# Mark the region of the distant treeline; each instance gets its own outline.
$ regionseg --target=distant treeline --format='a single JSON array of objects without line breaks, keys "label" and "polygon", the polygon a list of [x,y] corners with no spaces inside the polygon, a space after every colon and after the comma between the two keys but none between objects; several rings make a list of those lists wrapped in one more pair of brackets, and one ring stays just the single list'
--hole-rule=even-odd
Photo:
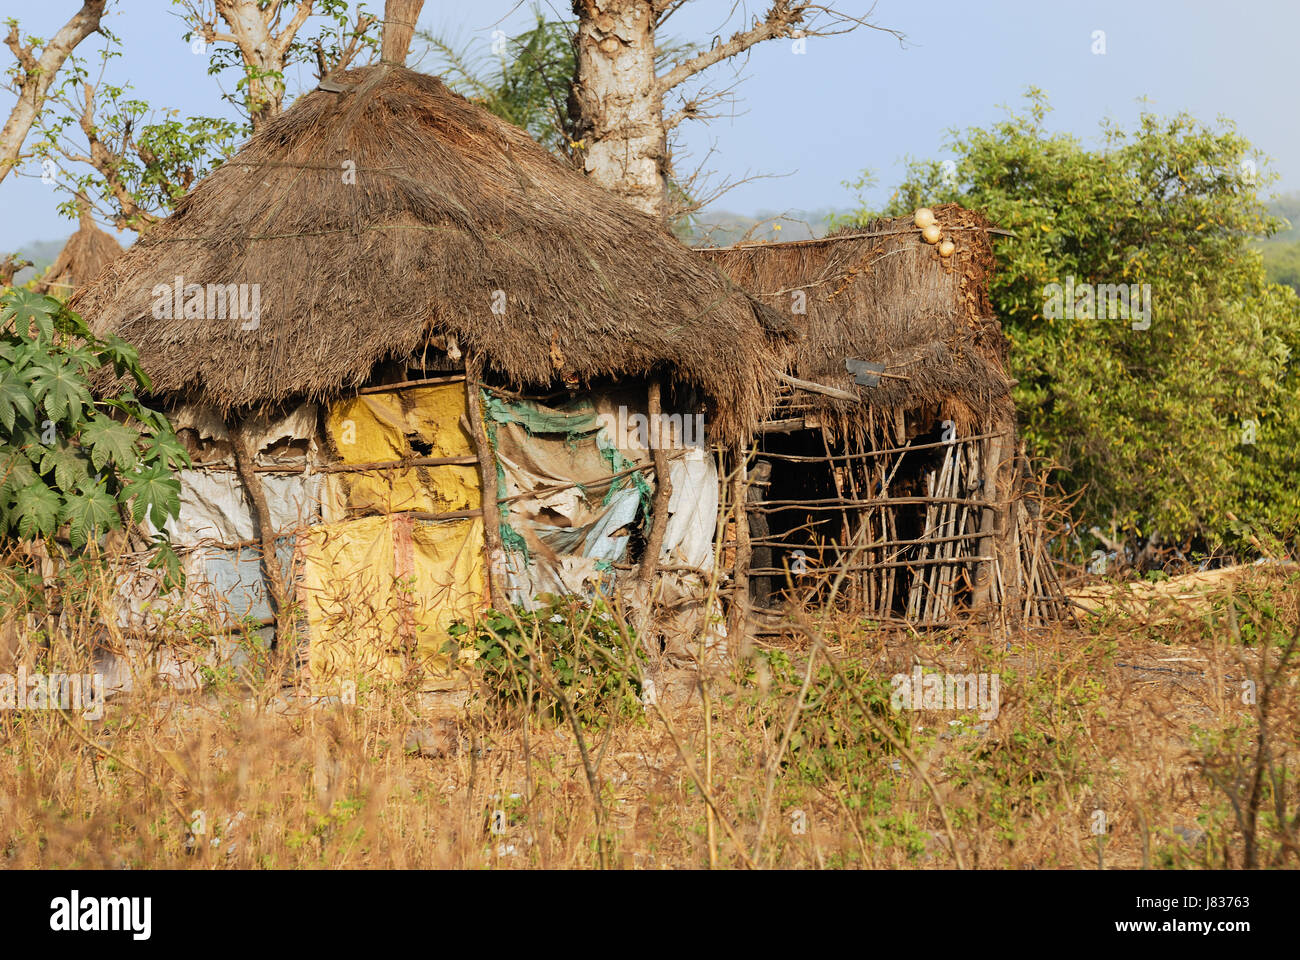
[{"label": "distant treeline", "polygon": [[1279,197],[1270,204],[1270,212],[1288,222],[1290,227],[1260,244],[1267,276],[1271,282],[1287,285],[1300,292],[1300,193],[1291,193]]}]

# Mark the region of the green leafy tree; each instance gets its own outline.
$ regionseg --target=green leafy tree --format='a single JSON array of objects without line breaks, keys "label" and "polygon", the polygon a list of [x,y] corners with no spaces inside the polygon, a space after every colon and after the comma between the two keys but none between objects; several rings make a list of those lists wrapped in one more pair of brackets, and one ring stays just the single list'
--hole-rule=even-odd
[{"label": "green leafy tree", "polygon": [[1270,281],[1288,286],[1300,293],[1300,192],[1277,196],[1270,205],[1271,212],[1285,221],[1288,227],[1260,244],[1265,270]]},{"label": "green leafy tree", "polygon": [[[1300,525],[1300,401],[1300,301],[1293,290],[1269,283],[1253,240],[1282,226],[1263,207],[1250,144],[1227,122],[1209,128],[1185,114],[1164,118],[1145,112],[1130,131],[1106,122],[1096,149],[1046,127],[1048,101],[1040,91],[1030,90],[1027,110],[988,127],[952,133],[953,160],[915,162],[884,212],[895,215],[953,200],[980,211],[1017,236],[998,241],[998,268],[991,280],[992,303],[1013,343],[1011,364],[1022,427],[1035,452],[1053,460],[1065,488],[1078,492],[1086,523],[1111,523],[1135,539],[1157,536],[1211,547],[1242,542],[1253,525],[1292,538]],[[1134,313],[1085,305],[1066,317],[1053,301],[1051,285],[1071,282],[1077,291],[1097,284],[1138,285]],[[1149,289],[1149,315],[1137,309]],[[863,209],[851,219],[863,221],[872,213]]]},{"label": "green leafy tree", "polygon": [[[36,125],[40,136],[33,149],[43,173],[69,194],[61,209],[69,217],[78,216],[78,198],[85,197],[96,211],[119,228],[141,232],[172,210],[194,184],[233,154],[240,140],[283,111],[286,68],[314,64],[318,78],[354,64],[377,48],[380,20],[362,4],[339,0],[307,0],[293,5],[293,15],[284,19],[281,4],[258,0],[173,0],[187,29],[182,36],[196,54],[207,56],[209,74],[224,79],[234,71],[234,89],[215,98],[211,115],[184,116],[174,110],[159,110],[134,95],[129,84],[117,86],[104,80],[112,62],[122,56],[121,39],[102,26],[103,46],[93,58],[69,55],[58,86],[50,91]],[[226,101],[233,115],[222,115],[220,100]]]},{"label": "green leafy tree", "polygon": [[427,43],[435,58],[434,70],[453,89],[497,116],[527,131],[537,141],[556,154],[573,159],[580,149],[574,138],[574,124],[569,111],[569,98],[576,65],[571,23],[547,19],[540,7],[533,7],[534,26],[510,38],[502,33],[493,39],[490,54],[432,31],[419,31],[417,36]]},{"label": "green leafy tree", "polygon": [[[532,6],[534,25],[512,37],[499,32],[487,45],[481,41],[465,44],[433,31],[418,31],[417,36],[424,41],[435,58],[432,68],[455,91],[526,132],[553,153],[580,168],[589,143],[577,133],[581,122],[573,98],[573,87],[578,68],[575,40],[576,21],[549,19],[540,5]],[[675,212],[673,228],[684,240],[691,234],[693,212],[702,204],[695,196],[695,176],[684,182],[670,176],[665,190]],[[693,45],[666,37],[655,46],[656,69],[662,70],[699,52]],[[695,115],[693,107],[673,122]]]},{"label": "green leafy tree", "polygon": [[40,137],[32,148],[43,173],[68,195],[59,210],[72,219],[79,215],[79,202],[87,202],[118,228],[140,232],[169,213],[192,185],[231,155],[247,127],[238,122],[218,116],[182,116],[174,109],[158,113],[146,102],[133,96],[130,85],[116,86],[102,80],[110,63],[123,55],[119,38],[106,28],[101,30],[106,40],[94,63],[75,55],[69,57],[58,86],[51,93],[36,126]]},{"label": "green leafy tree", "polygon": [[[279,0],[172,0],[188,29],[183,38],[197,52],[209,55],[209,75],[220,76],[232,69],[237,77],[233,91],[222,96],[245,120],[245,133],[255,132],[283,111],[287,92],[285,73],[296,65],[314,65],[317,80],[349,67],[378,51],[382,24],[380,17],[366,9],[365,3],[353,3],[348,0],[291,0],[287,5]],[[316,27],[314,35],[304,29],[310,22]]]},{"label": "green leafy tree", "polygon": [[[110,530],[149,520],[157,531],[179,511],[180,484],[173,471],[190,460],[165,417],[141,404],[133,390],[147,391],[150,385],[133,348],[115,336],[95,337],[81,318],[61,301],[23,289],[10,289],[0,296],[0,539],[50,542],[64,538],[75,553]],[[155,536],[153,566],[163,566],[172,585],[180,583],[179,563],[164,534]],[[107,398],[96,399],[90,387],[93,377],[110,375],[135,385]]]}]

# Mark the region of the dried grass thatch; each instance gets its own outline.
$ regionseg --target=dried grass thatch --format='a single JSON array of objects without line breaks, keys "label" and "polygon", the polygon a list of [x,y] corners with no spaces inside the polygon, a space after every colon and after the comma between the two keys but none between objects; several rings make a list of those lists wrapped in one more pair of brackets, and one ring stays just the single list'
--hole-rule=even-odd
[{"label": "dried grass thatch", "polygon": [[[380,361],[418,354],[434,336],[451,335],[508,381],[523,385],[662,371],[710,397],[710,432],[722,438],[741,438],[763,414],[780,360],[760,306],[675,240],[662,226],[607,193],[553,157],[524,133],[448,90],[441,81],[388,63],[343,73],[299,100],[182,200],[174,214],[151,230],[76,303],[97,331],[113,330],[136,346],[158,394],[186,396],[227,410],[294,398],[323,399],[365,382]],[[153,317],[153,290],[179,276],[188,284],[260,284],[261,315],[255,330],[228,319]],[[492,312],[496,290],[506,295],[505,313]]]},{"label": "dried grass thatch", "polygon": [[87,206],[82,205],[79,228],[71,236],[54,262],[35,286],[36,291],[67,297],[93,280],[124,252],[119,243],[108,233],[100,229],[94,221]]},{"label": "dried grass thatch", "polygon": [[[1008,345],[987,296],[987,276],[994,262],[986,219],[952,203],[934,209],[940,224],[957,248],[947,259],[922,240],[910,217],[882,220],[816,240],[774,244],[750,244],[696,251],[769,306],[792,319],[804,334],[788,346],[787,367],[797,377],[859,394],[863,403],[878,412],[934,408],[962,422],[987,422],[993,414],[1010,415],[1010,385],[1005,370]],[[810,393],[802,398],[834,422],[852,429],[863,413],[847,401]],[[906,379],[884,378],[877,387],[859,387],[845,367],[846,357],[885,363],[886,372]],[[806,315],[795,314],[798,290],[803,292]]]}]

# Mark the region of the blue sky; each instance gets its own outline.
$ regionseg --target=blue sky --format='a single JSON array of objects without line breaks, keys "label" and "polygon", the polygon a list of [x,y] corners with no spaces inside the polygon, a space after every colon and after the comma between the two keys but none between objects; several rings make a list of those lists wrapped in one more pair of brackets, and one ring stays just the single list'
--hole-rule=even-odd
[{"label": "blue sky", "polygon": [[[850,206],[854,195],[842,184],[870,167],[881,184],[867,198],[880,203],[899,180],[908,158],[941,157],[950,128],[987,124],[1001,116],[1000,105],[1017,105],[1030,84],[1045,89],[1054,105],[1050,125],[1092,140],[1102,117],[1130,125],[1141,110],[1140,97],[1161,114],[1186,110],[1205,122],[1226,116],[1266,155],[1281,178],[1274,191],[1300,191],[1300,141],[1294,68],[1300,33],[1300,1],[1256,0],[1227,5],[1220,0],[1130,0],[1126,2],[878,0],[872,19],[908,35],[905,48],[887,34],[863,30],[845,36],[809,39],[805,55],[795,55],[788,40],[754,48],[743,72],[733,116],[684,127],[678,169],[691,169],[712,150],[705,167],[724,178],[779,174],[740,185],[713,206],[742,213]],[[111,66],[110,81],[131,83],[143,100],[187,115],[222,112],[217,83],[181,38],[182,26],[171,0],[116,0],[109,24],[123,40],[125,55]],[[56,213],[57,195],[37,178],[11,175],[0,186],[0,253],[30,241],[63,238],[74,228]],[[487,50],[494,29],[510,32],[529,21],[529,4],[510,0],[427,0],[419,24]],[[669,22],[669,35],[697,40],[733,30],[739,21],[725,22],[734,0],[695,0]],[[79,0],[0,0],[0,20],[17,17],[24,31],[47,37],[79,6]],[[291,96],[314,83],[305,67],[289,81]],[[722,65],[705,79],[725,83],[732,71]],[[1105,31],[1105,54],[1092,53],[1097,30]],[[848,10],[867,10],[868,0],[842,0]],[[549,6],[567,17],[568,0],[550,0]],[[761,12],[762,0],[749,0],[749,10]]]}]

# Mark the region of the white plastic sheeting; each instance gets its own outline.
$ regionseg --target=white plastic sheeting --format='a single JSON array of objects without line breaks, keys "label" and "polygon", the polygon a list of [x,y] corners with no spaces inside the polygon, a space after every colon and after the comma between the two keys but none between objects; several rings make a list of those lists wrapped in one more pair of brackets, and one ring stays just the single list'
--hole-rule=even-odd
[{"label": "white plastic sheeting", "polygon": [[[501,467],[507,501],[502,517],[510,537],[503,572],[513,602],[528,604],[543,593],[589,594],[612,585],[615,564],[628,560],[628,548],[636,525],[645,523],[652,500],[653,454],[631,427],[646,422],[644,393],[626,385],[556,408],[492,398],[488,404],[496,456]],[[701,446],[688,445],[670,428],[673,422],[685,422],[680,414],[668,419],[670,430],[648,430],[648,436],[670,446],[672,492],[661,557],[666,565],[688,565],[705,572],[711,569],[719,499],[717,467]],[[679,574],[670,578],[681,582],[673,593],[692,590]],[[640,475],[621,475],[633,467],[642,468]],[[598,481],[616,475],[612,484]]]},{"label": "white plastic sheeting", "polygon": [[[182,547],[203,543],[232,544],[254,540],[257,536],[251,506],[237,475],[231,471],[187,470],[180,471],[181,491],[179,516],[168,520],[166,528],[175,546]],[[321,474],[265,474],[261,477],[275,533],[279,535],[317,521],[319,513]]]},{"label": "white plastic sheeting", "polygon": [[[187,584],[183,597],[161,594],[160,571],[146,569],[142,562],[125,568],[117,586],[117,617],[120,627],[144,631],[156,628],[168,612],[182,611],[217,618],[233,624],[246,618],[265,622],[271,615],[266,585],[261,575],[260,552],[251,504],[234,470],[185,469],[177,472],[181,483],[180,512],[165,525],[173,545],[181,557]],[[319,521],[322,474],[260,474],[277,542],[277,554],[286,571],[293,549],[294,531]],[[282,433],[286,421],[280,420],[281,427],[268,428],[271,444],[289,434]],[[147,517],[143,524],[151,536],[157,532]]]},{"label": "white plastic sheeting", "polygon": [[665,563],[684,564],[706,571],[712,570],[714,541],[719,503],[719,480],[714,459],[703,450],[696,447],[671,463],[669,472],[672,490],[668,508],[670,516],[666,528],[660,558]]}]

